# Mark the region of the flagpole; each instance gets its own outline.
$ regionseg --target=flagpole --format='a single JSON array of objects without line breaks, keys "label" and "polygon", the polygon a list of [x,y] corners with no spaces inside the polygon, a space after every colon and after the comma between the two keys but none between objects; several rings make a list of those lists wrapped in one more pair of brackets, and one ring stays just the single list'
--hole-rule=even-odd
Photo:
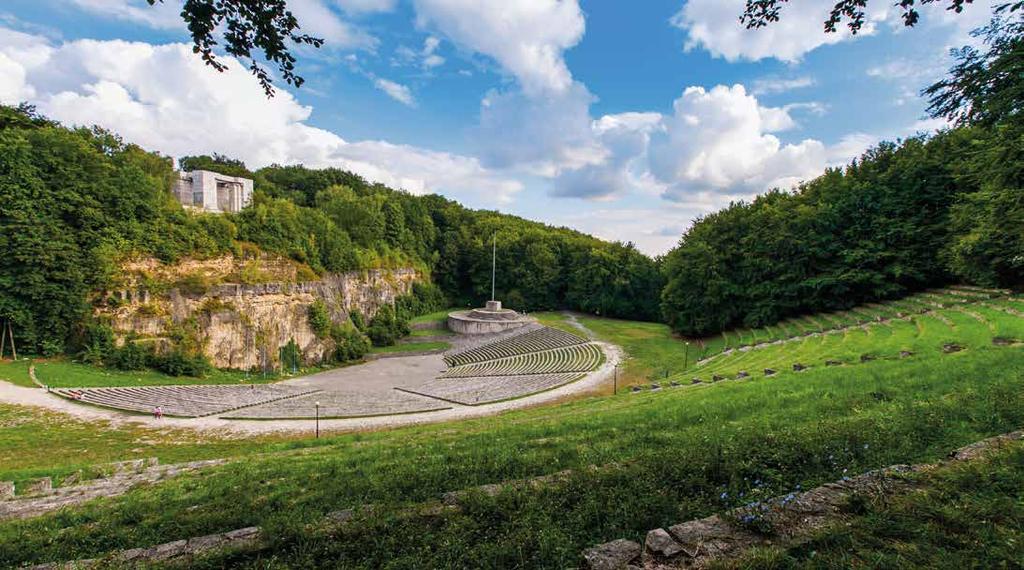
[{"label": "flagpole", "polygon": [[496,262],[496,232],[492,237],[492,290],[491,301],[496,300],[495,295],[495,284]]}]

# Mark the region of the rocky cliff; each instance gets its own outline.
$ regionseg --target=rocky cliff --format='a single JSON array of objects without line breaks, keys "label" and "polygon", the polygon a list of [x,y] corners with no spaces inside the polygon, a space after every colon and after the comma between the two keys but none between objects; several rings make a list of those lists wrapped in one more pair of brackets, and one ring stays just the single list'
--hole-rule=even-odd
[{"label": "rocky cliff", "polygon": [[[153,342],[158,348],[167,346],[183,334],[193,335],[216,367],[243,369],[277,365],[280,349],[294,339],[306,363],[318,363],[331,349],[330,340],[318,339],[308,322],[309,306],[317,299],[324,301],[334,322],[344,322],[352,311],[359,311],[369,320],[382,305],[393,303],[396,297],[411,292],[412,284],[422,276],[414,269],[372,270],[330,274],[307,281],[298,281],[304,273],[301,266],[279,259],[238,261],[232,257],[200,262],[186,262],[172,266],[164,266],[149,260],[126,265],[124,287],[103,294],[96,314],[108,317],[120,340],[133,334],[143,342]],[[239,283],[241,275],[252,281],[255,274],[265,283]]]}]

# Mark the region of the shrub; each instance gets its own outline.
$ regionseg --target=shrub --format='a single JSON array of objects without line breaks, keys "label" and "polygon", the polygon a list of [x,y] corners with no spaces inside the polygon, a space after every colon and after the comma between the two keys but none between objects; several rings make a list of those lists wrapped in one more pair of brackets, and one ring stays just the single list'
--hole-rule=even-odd
[{"label": "shrub", "polygon": [[331,333],[331,319],[325,304],[322,300],[317,299],[308,307],[308,321],[311,328],[319,339],[327,338]]},{"label": "shrub", "polygon": [[145,370],[153,357],[152,350],[129,338],[122,347],[114,350],[107,360],[108,365],[118,369],[130,371]]},{"label": "shrub", "polygon": [[367,332],[367,326],[365,318],[362,313],[358,310],[352,310],[349,315],[349,317],[354,327],[359,331],[365,333]]},{"label": "shrub", "polygon": [[334,359],[338,362],[347,362],[360,359],[368,353],[371,347],[370,340],[362,333],[351,324],[334,325],[331,330],[331,336],[335,343]]},{"label": "shrub", "polygon": [[150,365],[154,368],[172,376],[182,376],[203,377],[211,371],[212,366],[206,357],[200,354],[190,355],[177,348],[166,354],[153,356]]},{"label": "shrub", "polygon": [[297,370],[302,364],[302,358],[301,351],[293,337],[287,344],[279,349],[279,357],[281,364],[282,370],[287,371],[288,369]]},{"label": "shrub", "polygon": [[408,320],[399,317],[394,307],[390,305],[384,305],[378,309],[378,311],[369,324],[367,334],[375,346],[389,346],[394,344],[400,337],[408,335],[410,331]]}]

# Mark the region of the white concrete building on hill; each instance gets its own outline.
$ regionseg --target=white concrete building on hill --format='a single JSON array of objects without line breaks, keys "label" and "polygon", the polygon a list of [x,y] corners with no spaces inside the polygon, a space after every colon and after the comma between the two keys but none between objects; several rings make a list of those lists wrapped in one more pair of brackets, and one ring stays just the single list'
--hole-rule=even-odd
[{"label": "white concrete building on hill", "polygon": [[208,212],[217,213],[238,212],[251,203],[253,190],[253,181],[249,179],[223,175],[215,172],[203,170],[195,170],[188,172],[179,172],[179,180],[175,183],[174,194],[182,205]]}]

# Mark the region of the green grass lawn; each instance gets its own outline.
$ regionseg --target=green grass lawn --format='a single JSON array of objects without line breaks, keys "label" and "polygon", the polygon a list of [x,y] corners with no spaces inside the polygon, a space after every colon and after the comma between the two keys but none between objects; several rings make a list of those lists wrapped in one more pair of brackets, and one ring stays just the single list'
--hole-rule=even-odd
[{"label": "green grass lawn", "polygon": [[448,314],[451,312],[464,309],[466,308],[454,307],[415,317],[409,321],[411,326],[431,323],[442,324],[446,323]]},{"label": "green grass lawn", "polygon": [[382,347],[373,347],[370,354],[383,354],[440,350],[446,350],[451,347],[449,343],[440,341],[432,342],[415,342],[403,343]]},{"label": "green grass lawn", "polygon": [[545,326],[565,331],[578,336],[583,336],[582,331],[571,323],[565,313],[559,312],[539,312],[528,315],[534,318],[541,324]]},{"label": "green grass lawn", "polygon": [[674,336],[668,326],[663,324],[621,320],[590,316],[580,316],[579,321],[593,332],[599,339],[621,346],[629,356],[620,371],[620,386],[643,383],[663,378],[666,372],[675,373],[683,370],[685,365],[693,366],[697,355],[697,346],[692,342],[688,349],[684,340]]},{"label": "green grass lawn", "polygon": [[[989,347],[957,354],[784,374],[772,379],[730,382],[703,387],[594,398],[470,421],[333,437],[314,451],[261,455],[203,474],[182,477],[124,496],[22,522],[0,523],[0,566],[97,555],[114,547],[140,546],[256,524],[265,526],[275,539],[271,550],[252,555],[220,555],[196,564],[200,567],[263,567],[270,556],[276,567],[462,567],[468,564],[492,567],[567,567],[578,563],[579,552],[587,546],[621,537],[641,540],[646,530],[706,515],[740,503],[740,493],[754,493],[753,480],[765,482],[756,492],[775,494],[836,479],[846,469],[855,472],[899,462],[934,461],[950,449],[1024,424],[1024,351]],[[566,470],[576,470],[567,482],[547,487],[470,497],[463,510],[425,517],[402,517],[402,507],[436,498],[446,491]],[[319,531],[315,525],[327,511],[372,503],[379,506],[346,531]],[[73,448],[56,425],[46,437]],[[35,460],[41,469],[51,462],[42,455]]]},{"label": "green grass lawn", "polygon": [[[73,362],[61,359],[34,360],[36,376],[41,383],[53,387],[105,387],[201,384],[207,385],[213,384],[265,383],[280,380],[283,376],[277,373],[260,374],[231,370],[223,370],[215,369],[205,377],[199,378],[186,376],[174,377],[153,370],[137,371],[125,371]],[[35,387],[28,375],[28,361],[20,361],[15,364],[8,362],[0,363],[0,378],[21,386]]]},{"label": "green grass lawn", "polygon": [[441,337],[454,336],[454,333],[446,329],[413,329],[408,337],[416,338],[419,337]]}]

